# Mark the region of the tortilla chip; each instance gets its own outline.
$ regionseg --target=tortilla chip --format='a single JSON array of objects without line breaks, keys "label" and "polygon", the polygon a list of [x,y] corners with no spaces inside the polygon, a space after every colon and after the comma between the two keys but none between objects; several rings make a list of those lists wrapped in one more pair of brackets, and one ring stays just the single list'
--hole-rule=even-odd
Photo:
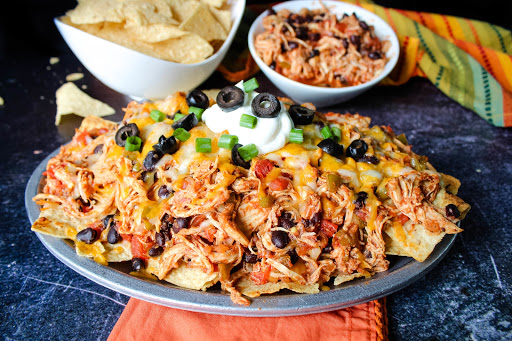
[{"label": "tortilla chip", "polygon": [[111,244],[107,242],[102,243],[104,247],[106,260],[108,262],[117,262],[130,261],[132,258],[131,247],[131,243],[126,240],[122,240],[122,241],[115,244]]},{"label": "tortilla chip", "polygon": [[31,228],[33,231],[56,237],[64,239],[68,239],[75,240],[76,235],[78,230],[81,229],[82,224],[81,220],[64,214],[62,210],[55,208],[49,208],[41,211],[39,218],[34,223]]},{"label": "tortilla chip", "polygon": [[71,73],[66,76],[66,81],[70,82],[78,80],[83,78],[84,76],[84,74],[82,73]]},{"label": "tortilla chip", "polygon": [[122,16],[125,18],[128,25],[135,25],[140,26],[152,24],[172,24],[177,25],[178,21],[174,19],[171,7],[163,0],[146,0],[142,1],[132,0],[125,3],[122,9]]},{"label": "tortilla chip", "polygon": [[231,29],[232,22],[231,21],[231,11],[229,10],[223,10],[211,7],[210,6],[210,10],[217,20],[223,27],[225,31],[225,32],[229,33]]},{"label": "tortilla chip", "polygon": [[349,275],[343,274],[341,274],[336,277],[334,281],[334,285],[338,285],[352,280],[356,278],[363,277],[366,275],[359,273],[354,273]]},{"label": "tortilla chip", "polygon": [[318,283],[306,285],[299,284],[292,282],[287,283],[283,282],[279,282],[275,283],[268,282],[262,285],[257,285],[247,276],[240,279],[236,284],[236,289],[240,291],[244,295],[252,298],[260,296],[262,294],[268,294],[277,292],[283,289],[288,289],[298,293],[319,293],[319,285]]},{"label": "tortilla chip", "polygon": [[60,58],[56,57],[51,57],[49,61],[50,64],[52,65],[56,64],[60,62]]},{"label": "tortilla chip", "polygon": [[403,226],[399,223],[393,224],[388,224],[384,231],[388,238],[384,237],[386,249],[385,252],[386,254],[412,257],[416,260],[421,262],[428,258],[428,257],[435,247],[442,239],[446,233],[443,232],[436,234],[430,232],[420,224],[415,224],[409,219]]},{"label": "tortilla chip", "polygon": [[98,100],[94,99],[79,89],[74,83],[68,82],[63,85],[57,90],[56,95],[57,111],[55,125],[60,125],[61,115],[71,114],[75,114],[82,117],[85,117],[93,115],[98,116],[102,116],[111,115],[115,113],[114,109],[108,105]]},{"label": "tortilla chip", "polygon": [[76,8],[67,12],[66,14],[74,24],[90,24],[99,23],[104,21],[121,23],[125,19],[121,10],[122,8],[122,3],[117,0],[80,0]]},{"label": "tortilla chip", "polygon": [[[458,209],[461,215],[455,220],[459,221],[463,219],[471,208],[471,206],[455,195],[448,193],[443,187],[439,192],[433,202],[434,207],[439,208],[443,211],[445,211],[445,207],[450,204],[455,205]],[[440,212],[442,214],[446,212]],[[462,230],[455,232],[461,232]]]},{"label": "tortilla chip", "polygon": [[178,268],[173,269],[164,279],[166,281],[178,286],[190,289],[199,290],[203,290],[203,291],[217,283],[220,277],[219,273],[208,274],[202,271],[202,269],[195,267],[187,267],[186,263],[181,262]]},{"label": "tortilla chip", "polygon": [[154,44],[155,46],[154,52],[162,58],[163,56],[168,55],[167,59],[175,62],[188,64],[192,63],[196,63],[204,60],[213,54],[214,50],[210,44],[199,36],[195,34],[188,34],[176,39],[170,39],[166,41]]},{"label": "tortilla chip", "polygon": [[134,38],[150,43],[160,42],[168,39],[177,38],[182,36],[186,34],[186,32],[181,30],[176,26],[172,25],[158,24],[152,24],[150,25],[139,26],[135,25],[128,25],[125,27],[129,34],[133,34]]},{"label": "tortilla chip", "polygon": [[[179,27],[182,30],[194,33],[198,35],[207,41],[220,40],[225,40],[227,36],[226,32],[222,25],[219,23],[206,6],[198,6],[194,12],[184,21],[183,21]],[[193,44],[188,46],[194,46]]]},{"label": "tortilla chip", "polygon": [[202,90],[208,97],[214,100],[216,100],[216,98],[221,89],[209,89],[207,90]]},{"label": "tortilla chip", "polygon": [[83,131],[89,131],[95,129],[108,128],[106,129],[112,130],[117,128],[117,123],[116,123],[112,121],[106,120],[96,116],[87,116],[87,117],[83,119],[78,131],[82,132]]},{"label": "tortilla chip", "polygon": [[200,1],[182,0],[171,0],[169,3],[173,12],[174,18],[181,22],[185,21],[200,5]]},{"label": "tortilla chip", "polygon": [[440,185],[444,188],[450,193],[457,196],[458,190],[461,184],[459,180],[452,176],[446,174],[440,173]]},{"label": "tortilla chip", "polygon": [[0,97],[0,106],[2,106],[6,103],[5,102],[3,98],[4,97]]},{"label": "tortilla chip", "polygon": [[224,5],[225,1],[226,0],[204,0],[202,1],[212,6],[217,8],[221,8]]}]

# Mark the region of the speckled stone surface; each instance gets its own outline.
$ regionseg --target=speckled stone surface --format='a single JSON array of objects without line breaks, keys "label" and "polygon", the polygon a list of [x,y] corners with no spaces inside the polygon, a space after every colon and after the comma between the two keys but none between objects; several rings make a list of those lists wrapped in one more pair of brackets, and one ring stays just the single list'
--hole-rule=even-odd
[{"label": "speckled stone surface", "polygon": [[[390,124],[397,133],[405,133],[416,152],[427,155],[438,170],[456,176],[463,183],[458,195],[473,206],[462,225],[465,231],[458,236],[452,249],[436,268],[412,285],[387,297],[390,339],[395,340],[495,340],[512,339],[512,265],[510,259],[512,240],[512,129],[495,128],[444,95],[425,79],[414,79],[402,87],[378,87],[358,98],[328,110],[364,114],[372,117],[374,124]],[[88,73],[66,47],[60,45],[51,51],[21,58],[4,54],[0,67],[0,95],[6,102],[0,109],[1,160],[0,165],[0,288],[0,334],[4,340],[106,340],[129,298],[91,282],[68,268],[50,254],[31,231],[24,207],[24,190],[30,174],[43,158],[63,143],[67,142],[80,121],[77,117],[65,117],[60,127],[55,127],[55,92],[69,73],[84,72],[85,78],[75,82],[92,96],[109,103],[118,113],[110,118],[116,120],[122,117],[121,108],[130,100],[107,88]],[[202,87],[209,88],[222,86],[219,75],[215,75]],[[272,85],[259,74],[261,89],[276,92]],[[59,64],[50,65],[49,56],[60,56]]]}]

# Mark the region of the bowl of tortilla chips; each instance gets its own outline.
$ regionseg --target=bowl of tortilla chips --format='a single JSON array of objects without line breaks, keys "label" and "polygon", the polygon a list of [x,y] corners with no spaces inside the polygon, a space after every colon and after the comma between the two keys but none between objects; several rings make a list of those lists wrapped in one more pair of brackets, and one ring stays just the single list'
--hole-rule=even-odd
[{"label": "bowl of tortilla chips", "polygon": [[75,9],[68,11],[65,16],[54,19],[55,25],[72,51],[89,72],[110,88],[135,99],[158,99],[177,91],[187,91],[195,88],[209,77],[221,62],[229,48],[242,18],[245,6],[245,0],[212,0],[168,1],[160,0],[116,1],[82,0]]}]

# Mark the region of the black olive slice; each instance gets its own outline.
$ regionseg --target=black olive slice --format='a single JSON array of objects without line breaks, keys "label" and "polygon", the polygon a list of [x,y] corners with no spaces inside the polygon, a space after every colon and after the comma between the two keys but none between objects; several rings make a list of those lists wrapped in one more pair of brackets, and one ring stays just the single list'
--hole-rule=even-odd
[{"label": "black olive slice", "polygon": [[249,169],[250,167],[250,162],[246,161],[243,159],[238,151],[239,148],[243,146],[242,144],[235,144],[235,145],[232,149],[231,155],[233,164],[242,167],[246,169]]},{"label": "black olive slice", "polygon": [[164,135],[160,136],[159,141],[157,144],[153,145],[153,149],[162,156],[166,154],[174,154],[179,148],[178,144],[175,137],[173,136],[167,137],[166,139]]},{"label": "black olive slice", "polygon": [[207,109],[209,106],[209,99],[207,95],[203,92],[199,90],[194,90],[188,94],[186,98],[186,102],[189,107],[193,106],[198,108]]},{"label": "black olive slice", "polygon": [[295,125],[307,125],[312,123],[315,113],[315,111],[299,105],[291,105],[288,111]]},{"label": "black olive slice", "polygon": [[239,88],[235,86],[225,86],[219,93],[216,98],[216,102],[221,109],[226,112],[230,112],[235,110],[243,105],[245,97],[244,96],[244,92]]},{"label": "black olive slice", "polygon": [[172,124],[172,128],[175,130],[179,128],[182,128],[188,131],[198,124],[198,120],[196,115],[194,114],[189,114],[184,117],[176,121]]},{"label": "black olive slice", "polygon": [[359,140],[354,140],[348,147],[346,152],[346,156],[348,157],[352,157],[355,161],[359,161],[364,155],[367,151],[368,147],[365,141],[358,139]]},{"label": "black olive slice", "polygon": [[275,95],[268,93],[260,93],[252,100],[251,107],[254,115],[263,118],[273,118],[277,117],[281,109],[280,103],[278,99]]},{"label": "black olive slice", "polygon": [[342,158],[344,149],[343,150],[343,146],[339,144],[332,139],[328,138],[321,141],[317,146],[323,150],[325,152],[330,155],[340,159]]},{"label": "black olive slice", "polygon": [[138,136],[140,132],[139,131],[138,126],[134,123],[130,123],[126,125],[121,127],[120,127],[116,133],[115,140],[117,145],[124,147],[126,143],[126,139],[131,136]]},{"label": "black olive slice", "polygon": [[163,155],[158,152],[153,150],[148,152],[144,160],[143,161],[143,169],[148,172],[154,171],[156,163],[159,161],[162,156]]}]

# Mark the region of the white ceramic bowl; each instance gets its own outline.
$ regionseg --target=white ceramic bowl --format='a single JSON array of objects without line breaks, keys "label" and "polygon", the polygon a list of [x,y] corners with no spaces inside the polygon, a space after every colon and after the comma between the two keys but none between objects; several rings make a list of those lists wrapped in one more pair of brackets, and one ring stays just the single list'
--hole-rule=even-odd
[{"label": "white ceramic bowl", "polygon": [[67,44],[83,65],[97,78],[107,86],[125,95],[138,99],[161,99],[176,91],[187,91],[195,88],[208,78],[215,70],[224,57],[232,42],[241,21],[245,7],[246,0],[230,0],[232,11],[232,28],[226,40],[218,51],[207,59],[201,62],[192,64],[180,64],[152,57],[105,40],[63,23],[58,18],[54,19],[55,24]]},{"label": "white ceramic bowl", "polygon": [[[255,37],[264,30],[262,22],[267,13],[263,13],[255,20],[250,29],[248,39],[250,52],[258,65],[263,72],[274,84],[291,98],[300,103],[311,102],[318,107],[325,107],[346,101],[366,91],[374,86],[388,75],[397,63],[399,55],[399,43],[396,35],[392,28],[383,20],[376,15],[360,7],[339,1],[322,1],[330,10],[330,11],[340,17],[345,13],[350,14],[355,12],[359,19],[366,21],[367,24],[374,26],[376,36],[382,40],[390,40],[391,46],[386,54],[389,59],[383,71],[379,76],[368,82],[358,85],[339,88],[330,88],[307,85],[290,79],[273,70],[263,62],[263,60],[257,55],[254,43]],[[272,8],[276,11],[283,9],[288,9],[293,12],[297,12],[303,8],[314,9],[321,8],[319,1],[289,1],[277,5]]]}]

